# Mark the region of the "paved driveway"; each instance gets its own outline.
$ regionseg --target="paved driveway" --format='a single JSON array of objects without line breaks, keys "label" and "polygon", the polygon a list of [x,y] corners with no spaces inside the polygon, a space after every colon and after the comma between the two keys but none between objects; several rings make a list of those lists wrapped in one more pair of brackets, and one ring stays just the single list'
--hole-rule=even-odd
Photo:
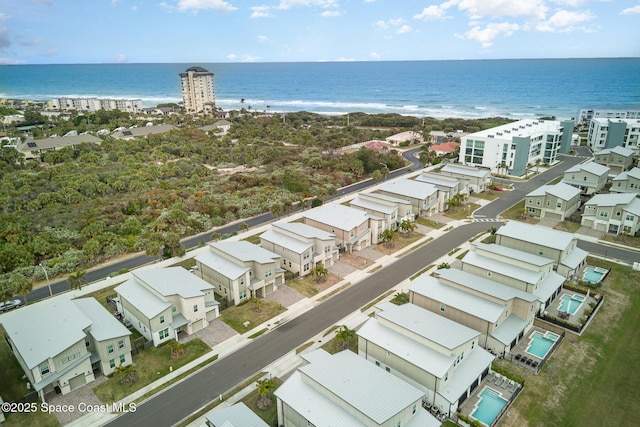
[{"label": "paved driveway", "polygon": [[358,270],[352,266],[343,262],[338,260],[334,262],[333,266],[328,268],[329,272],[342,278],[343,278],[352,273]]},{"label": "paved driveway", "polygon": [[270,301],[274,301],[280,304],[285,307],[288,307],[301,300],[305,298],[305,296],[285,285],[279,285],[277,290],[267,295],[265,299]]},{"label": "paved driveway", "polygon": [[179,337],[179,342],[186,342],[195,338],[199,338],[209,346],[212,347],[238,334],[237,332],[218,318],[214,320],[205,328],[190,335],[186,335],[186,333],[181,333]]},{"label": "paved driveway", "polygon": [[83,386],[64,395],[59,395],[54,392],[50,393],[45,396],[45,401],[51,405],[66,405],[73,406],[75,410],[73,411],[54,412],[60,424],[64,425],[76,420],[87,414],[87,412],[80,412],[81,407],[77,406],[82,403],[88,406],[103,404],[95,395],[92,389],[108,379],[98,371],[94,371],[95,381],[88,383]]}]

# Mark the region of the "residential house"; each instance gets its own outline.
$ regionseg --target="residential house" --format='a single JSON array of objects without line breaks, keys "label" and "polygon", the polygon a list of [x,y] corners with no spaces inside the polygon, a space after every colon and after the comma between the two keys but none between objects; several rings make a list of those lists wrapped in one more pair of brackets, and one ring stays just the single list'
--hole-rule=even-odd
[{"label": "residential house", "polygon": [[178,341],[178,333],[183,332],[190,335],[208,326],[210,322],[219,316],[219,303],[215,300],[213,286],[181,267],[170,267],[161,269],[139,270],[131,273],[131,278],[114,289],[117,294],[117,311],[122,314],[124,320],[128,322],[155,346],[173,339]]},{"label": "residential house", "polygon": [[439,211],[443,211],[447,209],[448,205],[448,201],[460,193],[461,189],[460,180],[457,178],[441,174],[442,173],[425,172],[415,178],[416,181],[424,182],[435,186],[438,191],[438,201],[439,199],[438,207]]},{"label": "residential house", "polygon": [[616,234],[625,234],[633,236],[640,231],[640,195],[635,193],[612,193],[610,194],[600,194],[596,195],[586,202],[582,219],[581,224],[601,232]]},{"label": "residential house", "polygon": [[399,306],[389,303],[383,303],[375,307],[381,310],[376,313],[374,318],[368,319],[358,331],[358,353],[363,357],[426,393],[425,401],[436,407],[439,411],[449,415],[454,414],[458,407],[489,372],[494,356],[479,346],[480,332],[412,304],[406,304]]},{"label": "residential house", "polygon": [[504,355],[512,349],[533,325],[534,319],[539,307],[538,299],[535,295],[456,269],[439,269],[435,277],[424,274],[415,279],[409,289],[411,303],[482,333],[478,342],[482,347],[495,354]]},{"label": "residential house", "polygon": [[439,143],[434,144],[428,147],[428,150],[434,153],[439,156],[443,156],[454,153],[459,150],[460,143],[456,141],[444,141]]},{"label": "residential house", "polygon": [[633,166],[634,158],[634,152],[630,149],[619,146],[615,146],[615,147],[604,149],[598,152],[594,153],[594,161],[599,164],[609,167],[611,171],[618,174],[629,169]]},{"label": "residential house", "polygon": [[459,164],[453,164],[449,163],[440,169],[440,174],[458,179],[460,181],[459,192],[463,194],[469,194],[483,192],[488,188],[491,182],[491,170],[487,168],[471,166]]},{"label": "residential house", "polygon": [[577,238],[572,234],[535,225],[510,220],[496,231],[496,244],[553,260],[553,269],[565,277],[578,276],[586,264],[587,252],[577,247]]},{"label": "residential house", "polygon": [[360,195],[356,195],[356,197],[349,202],[349,206],[356,209],[361,210],[376,218],[382,218],[383,220],[381,229],[377,230],[377,239],[381,239],[381,234],[385,229],[396,230],[398,225],[398,208],[395,204],[389,203],[383,203],[380,201],[373,199],[360,197]]},{"label": "residential house", "polygon": [[168,132],[177,129],[177,127],[173,125],[169,124],[161,124],[159,125],[145,126],[139,127],[135,127],[117,130],[112,133],[112,137],[116,139],[127,140],[131,140],[137,138],[145,138],[153,134],[160,134]]},{"label": "residential house", "polygon": [[564,177],[561,182],[579,188],[583,194],[590,195],[598,192],[603,189],[606,183],[610,169],[607,167],[591,161],[589,162],[576,165],[568,169],[564,173]]},{"label": "residential house", "polygon": [[377,193],[385,194],[394,197],[411,200],[413,207],[413,213],[418,216],[423,217],[428,217],[438,213],[438,192],[436,187],[430,184],[408,179],[402,179],[400,180],[388,181],[378,186]]},{"label": "residential house", "polygon": [[45,152],[50,151],[54,151],[66,147],[76,148],[79,144],[101,144],[102,140],[99,138],[90,134],[83,134],[79,135],[73,135],[61,137],[53,137],[35,140],[28,140],[16,143],[15,149],[23,155],[25,160],[40,159]]},{"label": "residential house", "polygon": [[312,273],[318,263],[330,268],[338,259],[339,255],[335,240],[335,235],[302,223],[272,223],[270,229],[260,235],[261,247],[281,256],[282,267],[298,276],[303,276]]},{"label": "residential house", "polygon": [[349,427],[376,426],[431,427],[440,426],[440,422],[422,407],[424,392],[347,350],[332,355],[321,349],[300,356],[308,363],[298,368],[274,393],[277,399],[278,426],[287,427],[328,427],[332,426]]},{"label": "residential house", "polygon": [[468,252],[461,260],[462,264],[461,270],[479,276],[488,278],[495,282],[509,286],[534,295],[538,298],[540,305],[539,312],[543,312],[560,293],[566,278],[553,271],[553,260],[495,244],[473,243],[473,251]]},{"label": "residential house", "polygon": [[605,149],[621,146],[631,150],[636,154],[640,152],[640,119],[622,118],[618,119],[602,118],[592,118],[589,124],[589,130],[587,138],[587,145],[595,153]]},{"label": "residential house", "polygon": [[281,268],[282,256],[247,241],[222,241],[208,244],[209,250],[200,254],[195,257],[197,268],[194,273],[215,287],[217,293],[227,300],[227,304],[234,305],[244,301],[253,296],[261,298],[277,290],[278,286],[284,284],[284,269]]},{"label": "residential house", "polygon": [[264,421],[242,402],[239,402],[230,406],[219,409],[217,408],[205,415],[205,426],[210,427],[269,427],[269,425]]},{"label": "residential house", "polygon": [[575,187],[563,183],[559,183],[554,185],[544,185],[529,193],[525,197],[525,208],[528,214],[541,218],[547,218],[562,221],[571,216],[580,206],[580,198],[581,190]]},{"label": "residential house", "polygon": [[461,140],[459,163],[466,165],[473,165],[488,168],[496,174],[505,169],[509,175],[522,176],[526,174],[530,165],[541,163],[548,165],[556,164],[558,153],[568,153],[570,149],[574,125],[573,121],[559,121],[536,119],[525,119],[466,135]]},{"label": "residential house", "polygon": [[[366,193],[362,192],[357,194],[357,198],[362,201],[367,201],[390,206],[397,208],[396,223],[399,226],[402,221],[407,220],[411,221],[414,220],[413,202],[407,198],[396,197],[380,193]],[[351,206],[358,208],[358,206],[354,206],[352,202]]]},{"label": "residential house", "polygon": [[611,187],[610,188],[610,192],[623,193],[631,193],[640,194],[640,168],[634,167],[633,169],[621,173],[614,178],[613,178]]},{"label": "residential house", "polygon": [[218,135],[226,135],[231,127],[232,123],[226,120],[220,120],[212,124],[200,127],[198,129],[208,134],[212,132]]},{"label": "residential house", "polygon": [[336,238],[336,243],[341,250],[345,250],[351,252],[360,250],[378,242],[378,236],[385,228],[385,218],[373,216],[362,210],[335,203],[329,203],[306,211],[302,214],[304,223],[311,226],[334,234]]},{"label": "residential house", "polygon": [[414,131],[405,131],[385,138],[385,140],[393,146],[397,146],[402,143],[406,142],[412,145],[417,144],[424,143],[423,138],[421,133]]},{"label": "residential house", "polygon": [[105,375],[111,374],[117,365],[128,365],[132,363],[130,338],[131,332],[112,316],[94,298],[86,298],[71,300],[64,296],[60,296],[35,303],[3,315],[2,324],[6,333],[5,338],[24,372],[28,381],[44,403],[46,393],[54,391],[65,394],[95,380],[94,370],[99,370]]}]

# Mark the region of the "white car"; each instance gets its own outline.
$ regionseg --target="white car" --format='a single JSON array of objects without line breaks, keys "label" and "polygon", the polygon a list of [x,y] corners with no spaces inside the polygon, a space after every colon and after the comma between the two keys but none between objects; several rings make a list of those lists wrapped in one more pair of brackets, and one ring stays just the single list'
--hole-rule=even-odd
[{"label": "white car", "polygon": [[20,307],[24,304],[21,300],[17,299],[13,299],[5,302],[0,302],[0,312],[3,312],[12,310]]}]

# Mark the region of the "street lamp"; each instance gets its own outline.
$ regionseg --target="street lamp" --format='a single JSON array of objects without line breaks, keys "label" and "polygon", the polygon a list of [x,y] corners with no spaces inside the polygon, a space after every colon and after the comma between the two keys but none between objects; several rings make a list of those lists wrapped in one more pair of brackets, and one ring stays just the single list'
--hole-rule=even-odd
[{"label": "street lamp", "polygon": [[51,285],[49,279],[48,274],[44,266],[43,266],[41,262],[39,265],[43,270],[47,283],[48,288],[50,293],[50,297],[53,297]]}]

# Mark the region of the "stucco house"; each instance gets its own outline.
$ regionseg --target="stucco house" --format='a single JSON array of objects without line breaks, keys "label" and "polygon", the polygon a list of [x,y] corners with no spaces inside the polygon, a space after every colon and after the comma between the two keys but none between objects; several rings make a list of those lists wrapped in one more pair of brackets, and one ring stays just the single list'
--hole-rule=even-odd
[{"label": "stucco house", "polygon": [[219,120],[212,124],[203,126],[198,128],[200,130],[208,134],[212,132],[219,135],[226,135],[231,127],[232,123],[226,120]]},{"label": "stucco house", "polygon": [[306,427],[310,426],[323,427],[335,426],[346,427],[380,426],[389,427],[438,427],[441,423],[422,407],[424,392],[369,362],[348,350],[332,355],[321,349],[301,355],[307,363],[296,370],[274,393],[277,399],[278,425],[285,427]]},{"label": "stucco house", "polygon": [[573,234],[516,221],[509,221],[496,231],[496,244],[553,260],[553,269],[559,274],[568,278],[573,276],[577,277],[586,264],[587,252],[577,247],[577,238]]},{"label": "stucco house", "polygon": [[349,207],[361,210],[376,218],[382,218],[384,221],[379,224],[383,227],[377,230],[372,230],[372,233],[377,233],[376,239],[381,239],[381,233],[387,229],[396,230],[398,226],[398,208],[395,204],[383,203],[374,199],[360,197],[360,195],[356,195],[356,197],[349,202]]},{"label": "stucco house", "polygon": [[408,179],[388,181],[378,186],[377,193],[385,194],[391,196],[409,200],[412,202],[414,214],[421,217],[428,217],[438,213],[438,193],[437,188],[433,185],[426,183]]},{"label": "stucco house", "polygon": [[2,316],[2,324],[6,332],[6,340],[23,370],[27,379],[44,403],[46,394],[54,391],[65,394],[95,380],[94,370],[99,370],[105,375],[111,374],[116,366],[121,365],[125,366],[132,363],[130,338],[131,332],[124,326],[93,298],[69,299],[65,296],[60,296],[35,303],[6,314]]},{"label": "stucco house", "polygon": [[28,140],[17,143],[15,148],[19,153],[23,155],[25,160],[41,159],[39,158],[48,151],[54,151],[66,147],[74,148],[81,144],[101,144],[102,140],[99,138],[90,134],[83,134],[79,135],[72,135],[60,137],[52,137],[34,140]]},{"label": "stucco house", "polygon": [[463,271],[479,276],[488,278],[495,282],[503,284],[520,290],[535,295],[540,303],[539,312],[544,311],[559,294],[566,279],[565,277],[553,271],[553,260],[495,244],[473,243],[473,250],[467,253],[461,260]]},{"label": "stucco house", "polygon": [[475,330],[412,304],[396,305],[390,303],[376,304],[377,312],[374,318],[368,319],[358,331],[358,351],[360,356],[425,392],[425,401],[439,409],[440,412],[451,415],[455,413],[458,407],[489,372],[494,357],[479,345],[481,334]]},{"label": "stucco house", "polygon": [[438,206],[439,211],[445,211],[448,207],[448,200],[460,193],[460,181],[456,178],[440,174],[440,173],[426,172],[414,178],[415,180],[433,185],[437,188],[438,192],[439,208]]},{"label": "stucco house", "polygon": [[525,208],[528,214],[541,218],[548,218],[561,221],[570,216],[580,207],[580,196],[581,192],[578,188],[563,183],[559,183],[554,185],[544,185],[529,193],[525,197]]},{"label": "stucco house", "polygon": [[592,161],[585,163],[576,165],[568,169],[564,173],[564,177],[561,182],[579,188],[583,194],[588,195],[596,193],[605,187],[610,169],[607,167]]},{"label": "stucco house", "polygon": [[539,308],[538,298],[532,294],[456,269],[438,269],[436,277],[424,274],[415,279],[409,288],[410,302],[425,309],[482,333],[477,344],[495,354],[504,355],[512,349],[533,325],[534,318]]},{"label": "stucco house", "polygon": [[357,251],[370,246],[378,242],[378,230],[382,231],[385,227],[385,220],[381,217],[374,216],[362,210],[346,206],[336,203],[329,203],[306,211],[302,214],[304,223],[308,225],[334,234],[336,238],[336,243],[340,249],[349,252]]},{"label": "stucco house", "polygon": [[471,166],[467,165],[449,163],[442,167],[439,172],[440,174],[456,178],[460,181],[460,185],[459,189],[460,193],[467,194],[482,192],[487,189],[491,182],[491,170],[488,168]]},{"label": "stucco house", "polygon": [[634,158],[634,151],[630,149],[620,146],[616,146],[611,148],[607,148],[595,153],[594,154],[594,161],[597,163],[610,168],[613,173],[619,173],[629,169],[633,166]]},{"label": "stucco house", "polygon": [[132,272],[132,277],[128,280],[114,289],[117,294],[117,310],[131,325],[156,346],[172,339],[178,341],[178,334],[183,332],[189,335],[198,331],[208,326],[210,322],[219,316],[219,303],[215,300],[213,286],[181,267],[169,267],[160,269],[142,270]]},{"label": "stucco house", "polygon": [[640,168],[636,167],[628,171],[623,172],[619,174],[612,180],[612,184],[610,188],[610,192],[614,193],[631,193],[640,194]]},{"label": "stucco house", "polygon": [[298,276],[304,276],[312,273],[317,264],[321,264],[328,268],[332,266],[339,256],[335,240],[335,235],[302,223],[273,223],[270,229],[260,235],[261,247],[282,256],[282,267]]},{"label": "stucco house", "polygon": [[284,270],[281,266],[283,256],[246,241],[228,241],[209,243],[208,250],[195,257],[197,267],[195,274],[213,286],[218,294],[225,298],[229,304],[235,305],[252,297],[262,298],[275,291],[279,285],[284,284]]},{"label": "stucco house", "polygon": [[[399,226],[402,221],[407,220],[411,221],[414,220],[414,216],[413,203],[407,198],[397,197],[386,194],[378,193],[371,193],[359,192],[356,198],[364,202],[368,201],[397,208],[396,223]],[[352,207],[362,208],[358,206],[355,206],[351,203]]]},{"label": "stucco house", "polygon": [[611,193],[609,194],[599,194],[594,196],[586,202],[582,216],[581,224],[601,232],[616,234],[625,234],[634,236],[640,229],[640,195],[633,193]]}]

